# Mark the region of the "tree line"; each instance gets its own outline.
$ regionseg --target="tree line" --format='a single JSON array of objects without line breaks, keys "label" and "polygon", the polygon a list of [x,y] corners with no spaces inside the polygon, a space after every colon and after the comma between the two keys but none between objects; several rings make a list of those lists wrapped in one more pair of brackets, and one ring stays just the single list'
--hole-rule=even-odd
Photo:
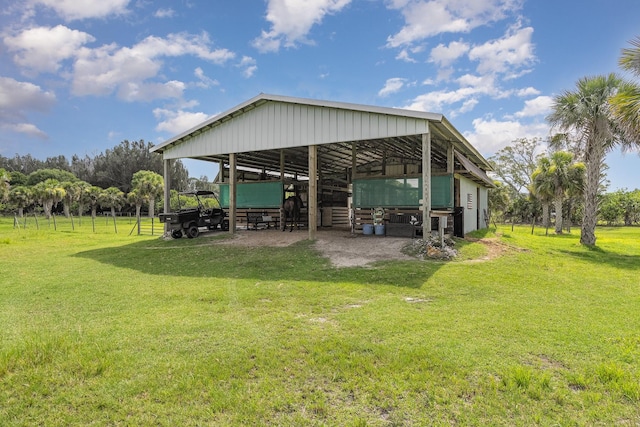
[{"label": "tree line", "polygon": [[[564,217],[568,219],[568,227],[576,216],[580,217],[582,244],[592,245],[596,243],[595,229],[598,221],[611,212],[621,212],[615,209],[610,210],[609,206],[623,200],[634,199],[625,195],[626,190],[620,191],[624,197],[603,196],[606,182],[606,154],[618,146],[627,151],[640,147],[640,84],[612,74],[581,78],[574,89],[565,91],[554,98],[552,111],[546,119],[556,133],[546,141],[549,152],[538,154],[540,141],[536,139],[521,139],[501,150],[489,159],[493,164],[495,172],[500,179],[495,188],[490,193],[490,205],[496,213],[515,218],[534,220],[539,217],[548,225],[550,206],[554,208],[556,232],[562,234]],[[640,36],[631,42],[631,47],[623,49],[619,61],[620,67],[640,78]],[[624,222],[631,221],[637,217],[630,213]],[[600,210],[601,206],[608,209]]]},{"label": "tree line", "polygon": [[[13,158],[0,156],[0,167],[9,173],[13,185],[24,183],[25,176],[42,169],[56,169],[69,172],[77,178],[90,184],[104,189],[115,186],[125,193],[130,192],[133,174],[140,170],[148,170],[163,175],[163,160],[161,155],[149,151],[154,145],[143,140],[133,141],[124,140],[116,146],[94,156],[86,155],[82,157],[75,155],[69,160],[64,156],[50,157],[43,161],[34,158],[29,154],[22,156],[16,154]],[[188,172],[180,160],[172,162],[171,179],[171,188],[186,189],[188,182]]]},{"label": "tree line", "polygon": [[50,218],[60,204],[65,217],[72,216],[72,209],[76,210],[78,217],[90,210],[92,218],[96,217],[98,210],[110,209],[112,217],[116,215],[116,210],[120,210],[127,205],[135,207],[136,216],[140,216],[143,205],[147,205],[149,216],[154,217],[156,202],[164,192],[164,182],[163,177],[155,172],[144,170],[138,171],[133,174],[129,192],[125,193],[117,187],[112,186],[105,189],[92,185],[85,181],[80,180],[71,173],[60,169],[40,169],[26,176],[26,182],[14,185],[10,181],[11,175],[5,169],[0,169],[0,205],[1,211],[15,213],[18,217],[23,217],[26,209],[41,209],[46,218]]},{"label": "tree line", "polygon": [[[584,186],[585,164],[577,159],[584,159],[583,155],[575,144],[563,144],[567,150],[540,152],[545,146],[553,146],[553,143],[535,138],[530,139],[522,138],[515,141],[489,158],[498,179],[494,181],[495,187],[489,191],[489,205],[492,217],[495,221],[510,221],[518,223],[529,223],[534,222],[545,226],[554,225],[556,234],[571,230],[572,224],[581,224],[584,207]],[[620,189],[614,192],[607,192],[608,183],[606,179],[607,166],[603,163],[598,192],[598,222],[610,225],[640,225],[640,190]],[[555,138],[566,137],[556,135]]]},{"label": "tree line", "polygon": [[[148,206],[149,215],[154,216],[156,203],[163,193],[164,181],[162,177],[163,169],[163,161],[160,155],[149,151],[154,145],[143,140],[132,142],[125,140],[115,147],[93,157],[86,155],[82,157],[74,155],[69,162],[65,156],[50,157],[43,161],[34,158],[30,155],[17,155],[12,158],[0,156],[0,210],[6,213],[15,213],[22,217],[26,208],[41,208],[45,216],[49,217],[54,210],[60,206],[65,216],[71,216],[71,209],[76,209],[79,216],[89,211],[95,217],[98,210],[109,209],[112,214],[126,206],[135,207],[136,215],[140,215],[143,206]],[[187,171],[181,161],[173,161],[172,166],[170,187],[184,190],[206,182],[207,178],[202,176],[200,180],[189,179]]]}]

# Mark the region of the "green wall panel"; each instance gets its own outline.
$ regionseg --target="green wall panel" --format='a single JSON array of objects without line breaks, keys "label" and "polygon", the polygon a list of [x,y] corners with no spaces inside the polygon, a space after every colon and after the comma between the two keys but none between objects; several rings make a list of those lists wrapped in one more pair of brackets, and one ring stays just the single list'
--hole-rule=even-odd
[{"label": "green wall panel", "polygon": [[[419,207],[422,196],[422,178],[407,178],[393,179],[382,178],[378,179],[355,180],[353,184],[354,207],[361,208],[390,207]],[[453,209],[453,197],[452,190],[453,175],[431,176],[431,208],[445,209]]]},{"label": "green wall panel", "polygon": [[[279,181],[275,182],[237,183],[236,200],[236,208],[277,208],[281,206],[283,199],[283,184]],[[223,207],[229,207],[229,184],[220,184],[220,201]]]}]

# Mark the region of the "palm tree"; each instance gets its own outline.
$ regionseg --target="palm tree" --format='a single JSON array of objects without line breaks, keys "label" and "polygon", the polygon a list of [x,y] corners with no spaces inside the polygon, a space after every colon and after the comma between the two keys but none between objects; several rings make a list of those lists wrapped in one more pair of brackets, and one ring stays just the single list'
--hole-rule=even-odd
[{"label": "palm tree", "polygon": [[65,190],[66,194],[62,201],[63,201],[63,206],[64,216],[69,219],[70,216],[70,209],[73,202],[77,200],[78,196],[78,191],[77,184],[79,183],[72,181],[66,181],[61,183],[61,185]]},{"label": "palm tree", "polygon": [[84,212],[85,205],[90,202],[89,192],[92,186],[88,183],[84,181],[78,181],[76,184],[76,193],[77,191],[76,199],[78,203],[78,217],[81,218]]},{"label": "palm tree", "polygon": [[538,165],[531,177],[532,182],[530,191],[540,202],[542,206],[542,221],[544,226],[548,228],[549,224],[549,213],[551,201],[553,200],[554,194],[554,185],[553,180],[549,172],[551,165],[550,159],[547,157],[540,157],[538,160]]},{"label": "palm tree", "polygon": [[634,143],[621,130],[612,115],[609,101],[618,91],[625,81],[612,73],[606,76],[589,77],[578,80],[575,91],[566,91],[555,97],[552,112],[546,119],[555,127],[559,127],[560,131],[575,131],[584,146],[586,172],[584,198],[585,201],[580,243],[588,245],[595,245],[596,241],[595,230],[597,221],[598,205],[598,193],[601,169],[606,153],[619,144],[626,148]]},{"label": "palm tree", "polygon": [[91,186],[86,192],[87,200],[91,208],[91,215],[94,220],[96,217],[97,206],[100,204],[101,196],[104,190],[102,188],[95,186]]},{"label": "palm tree", "polygon": [[550,159],[551,165],[548,171],[553,182],[554,192],[554,203],[556,216],[555,229],[555,234],[561,234],[563,230],[563,203],[569,189],[571,186],[573,192],[580,190],[585,169],[584,163],[573,163],[574,154],[563,151],[557,151],[552,154]]},{"label": "palm tree", "polygon": [[[640,87],[632,83],[625,83],[611,100],[613,114],[619,122],[623,130],[629,139],[637,141],[640,140]],[[640,77],[640,37],[631,41],[632,47],[623,49],[619,64],[623,69],[632,73]]]},{"label": "palm tree", "polygon": [[66,192],[59,181],[54,179],[49,178],[47,180],[40,182],[33,187],[35,196],[42,205],[44,210],[45,216],[48,220],[51,216],[52,208],[64,198],[66,194]]},{"label": "palm tree", "polygon": [[127,201],[136,208],[136,218],[139,219],[140,217],[140,213],[142,205],[148,200],[148,197],[140,192],[138,189],[134,189],[127,194]]},{"label": "palm tree", "polygon": [[9,194],[10,186],[10,176],[8,172],[4,169],[0,167],[0,201],[8,200],[7,199]]},{"label": "palm tree", "polygon": [[155,214],[155,199],[162,194],[164,187],[164,182],[162,176],[152,171],[144,170],[140,170],[133,175],[132,182],[132,189],[137,191],[140,196],[148,199],[149,203],[149,217],[153,217]]},{"label": "palm tree", "polygon": [[124,200],[124,194],[119,188],[115,187],[109,187],[101,193],[99,201],[101,205],[105,205],[110,207],[112,216],[115,218],[115,214],[116,208],[119,209],[122,207]]},{"label": "palm tree", "polygon": [[31,187],[23,186],[15,186],[10,189],[9,195],[8,199],[10,203],[18,209],[18,216],[22,218],[24,215],[24,208],[28,207],[33,201],[33,192]]},{"label": "palm tree", "polygon": [[584,191],[584,187],[586,171],[586,165],[582,162],[575,162],[570,169],[568,179],[568,185],[566,189],[567,203],[567,211],[566,226],[567,232],[571,232],[571,220],[575,206],[580,204]]}]

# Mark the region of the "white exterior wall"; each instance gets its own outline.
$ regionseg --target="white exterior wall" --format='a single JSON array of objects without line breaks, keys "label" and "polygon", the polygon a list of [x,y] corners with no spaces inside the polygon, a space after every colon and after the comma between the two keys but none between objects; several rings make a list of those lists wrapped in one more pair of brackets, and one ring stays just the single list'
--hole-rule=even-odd
[{"label": "white exterior wall", "polygon": [[480,229],[487,228],[485,213],[488,213],[488,188],[480,186],[480,199],[479,203],[480,213]]},{"label": "white exterior wall", "polygon": [[[477,217],[479,204],[477,197],[478,189],[479,185],[470,180],[460,176],[460,203],[464,210],[464,232],[466,234],[477,229]],[[486,190],[484,199],[486,200]],[[481,190],[481,199],[483,198]]]}]

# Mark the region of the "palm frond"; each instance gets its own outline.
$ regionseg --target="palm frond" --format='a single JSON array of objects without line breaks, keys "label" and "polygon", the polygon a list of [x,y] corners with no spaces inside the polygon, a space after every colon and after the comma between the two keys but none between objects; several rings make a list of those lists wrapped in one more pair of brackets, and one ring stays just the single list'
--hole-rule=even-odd
[{"label": "palm frond", "polygon": [[620,67],[637,75],[640,76],[640,36],[635,39],[630,41],[632,48],[626,48],[622,49],[622,53],[619,62]]}]

